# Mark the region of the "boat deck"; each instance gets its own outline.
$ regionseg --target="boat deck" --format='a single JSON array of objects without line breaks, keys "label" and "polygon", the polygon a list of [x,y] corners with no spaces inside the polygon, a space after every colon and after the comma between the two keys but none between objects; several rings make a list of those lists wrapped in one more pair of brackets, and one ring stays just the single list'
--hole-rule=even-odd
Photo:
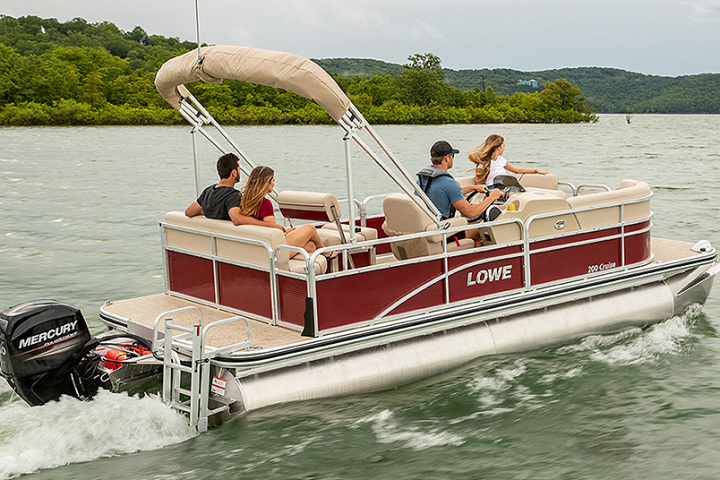
[{"label": "boat deck", "polygon": [[[110,302],[103,307],[103,311],[111,315],[126,319],[133,323],[147,327],[152,330],[155,319],[161,313],[189,306],[198,307],[202,313],[205,324],[236,316],[238,314],[163,293],[149,296]],[[290,344],[309,339],[301,336],[300,331],[280,326],[273,326],[261,321],[250,319],[254,349],[263,349]],[[679,260],[699,255],[691,250],[692,243],[666,239],[652,238],[651,248],[654,255],[653,263],[661,263]],[[209,330],[206,340],[208,345],[219,348],[246,340],[245,322],[232,322]],[[174,324],[190,328],[197,323],[197,314],[192,311],[172,315]]]}]

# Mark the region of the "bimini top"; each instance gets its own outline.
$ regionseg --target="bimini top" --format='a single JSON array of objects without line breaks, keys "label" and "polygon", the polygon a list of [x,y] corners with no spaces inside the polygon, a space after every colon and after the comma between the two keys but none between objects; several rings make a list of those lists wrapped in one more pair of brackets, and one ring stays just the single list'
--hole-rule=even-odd
[{"label": "bimini top", "polygon": [[223,79],[235,79],[282,89],[313,100],[338,122],[352,104],[349,99],[327,72],[310,60],[293,54],[247,47],[231,46],[211,46],[201,48],[200,55],[202,61],[198,62],[198,51],[194,50],[165,62],[156,75],[155,84],[158,91],[172,107],[179,110],[183,99],[190,95],[184,84],[200,80],[210,83],[221,83]]}]

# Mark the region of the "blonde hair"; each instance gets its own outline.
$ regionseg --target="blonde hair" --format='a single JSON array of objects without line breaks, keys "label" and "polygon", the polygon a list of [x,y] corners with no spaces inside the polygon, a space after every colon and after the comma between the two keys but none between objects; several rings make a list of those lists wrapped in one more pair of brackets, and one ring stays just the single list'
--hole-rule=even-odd
[{"label": "blonde hair", "polygon": [[482,144],[474,149],[468,156],[469,160],[476,165],[475,170],[475,184],[484,184],[486,181],[488,176],[493,155],[496,150],[504,143],[504,139],[501,135],[495,134],[491,134]]},{"label": "blonde hair", "polygon": [[274,172],[272,168],[264,166],[258,166],[253,169],[244,187],[240,203],[241,215],[253,216],[258,213],[261,203],[268,191],[268,189],[274,178]]}]

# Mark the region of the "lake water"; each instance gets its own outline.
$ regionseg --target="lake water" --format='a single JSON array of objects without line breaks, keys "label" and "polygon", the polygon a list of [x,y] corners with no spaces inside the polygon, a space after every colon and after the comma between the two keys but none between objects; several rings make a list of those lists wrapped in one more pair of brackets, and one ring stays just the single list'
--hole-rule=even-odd
[{"label": "lake water", "polygon": [[[0,378],[0,478],[93,479],[249,478],[354,479],[380,478],[405,479],[581,479],[719,479],[720,472],[720,285],[705,305],[646,329],[587,338],[575,344],[522,355],[487,358],[444,376],[381,393],[269,407],[237,418],[208,433],[196,435],[183,418],[152,395],[141,398],[104,392],[88,404],[69,399],[32,409],[12,395],[8,385]],[[96,334],[104,329],[96,313],[103,302],[163,291],[158,223],[167,210],[182,210],[195,198],[190,129],[181,127],[69,127],[65,128],[0,128],[0,309],[35,298],[55,298],[80,307]],[[548,170],[573,183],[603,183],[615,188],[624,177],[645,180],[654,188],[655,236],[691,241],[706,239],[720,247],[720,116],[636,115],[629,125],[621,115],[601,115],[598,124],[574,125],[379,126],[375,128],[411,173],[426,165],[430,144],[444,138],[466,153],[493,132],[506,138],[506,158],[515,165]],[[285,126],[281,127],[233,127],[228,130],[255,162],[275,167],[278,190],[310,188],[345,196],[342,131],[336,126]],[[394,189],[375,166],[355,150],[356,199]],[[214,182],[215,149],[202,146],[202,185]],[[459,154],[452,174],[465,176],[471,164]]]}]

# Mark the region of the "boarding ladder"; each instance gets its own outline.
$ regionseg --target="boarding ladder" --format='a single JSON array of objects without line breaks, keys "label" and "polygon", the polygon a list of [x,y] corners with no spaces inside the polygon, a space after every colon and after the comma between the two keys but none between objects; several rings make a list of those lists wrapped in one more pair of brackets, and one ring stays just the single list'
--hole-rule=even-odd
[{"label": "boarding ladder", "polygon": [[[252,333],[249,320],[241,316],[232,317],[204,325],[202,311],[193,305],[161,313],[156,317],[153,329],[153,354],[157,356],[162,354],[163,372],[162,400],[176,410],[189,414],[190,425],[200,432],[208,430],[208,418],[214,415],[229,410],[229,405],[223,405],[214,409],[209,408],[211,376],[211,360],[218,356],[252,347]],[[246,323],[247,340],[221,348],[216,348],[206,345],[205,340],[208,331],[212,328],[241,320]],[[171,316],[192,310],[196,311],[198,318],[197,323],[190,328],[174,324]],[[190,389],[181,386],[188,375],[190,379]],[[160,323],[164,319],[163,338],[159,338]],[[181,357],[186,358],[190,357],[191,361],[182,361]]]}]

